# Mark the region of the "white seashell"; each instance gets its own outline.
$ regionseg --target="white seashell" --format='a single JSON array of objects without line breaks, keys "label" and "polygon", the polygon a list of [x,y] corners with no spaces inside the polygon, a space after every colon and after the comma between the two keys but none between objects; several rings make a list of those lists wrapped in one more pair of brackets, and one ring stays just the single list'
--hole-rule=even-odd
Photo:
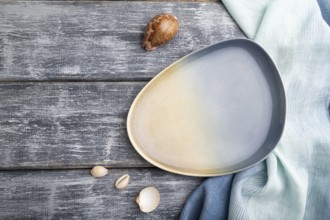
[{"label": "white seashell", "polygon": [[142,190],[139,195],[136,199],[136,202],[139,206],[142,212],[147,212],[145,213],[151,212],[156,209],[160,202],[160,194],[158,190],[154,187],[147,187]]},{"label": "white seashell", "polygon": [[116,184],[115,182],[115,187],[118,189],[123,189],[127,187],[129,182],[130,176],[127,174],[124,175],[117,179]]},{"label": "white seashell", "polygon": [[104,168],[106,167],[100,166],[94,166],[91,171],[91,175],[95,177],[102,177],[108,174],[108,169]]}]

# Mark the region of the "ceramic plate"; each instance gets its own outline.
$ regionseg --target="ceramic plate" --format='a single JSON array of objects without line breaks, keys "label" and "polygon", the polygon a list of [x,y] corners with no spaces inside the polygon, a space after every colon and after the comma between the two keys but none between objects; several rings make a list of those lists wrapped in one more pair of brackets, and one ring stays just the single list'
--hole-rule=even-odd
[{"label": "ceramic plate", "polygon": [[278,71],[270,57],[261,46],[247,39],[234,39],[221,42],[207,47],[188,55],[174,63],[160,73],[144,87],[134,101],[128,115],[127,127],[130,140],[137,151],[141,156],[154,165],[168,171],[180,174],[196,176],[214,176],[237,172],[249,167],[262,160],[273,150],[280,138],[284,126],[286,105],[283,85]]}]

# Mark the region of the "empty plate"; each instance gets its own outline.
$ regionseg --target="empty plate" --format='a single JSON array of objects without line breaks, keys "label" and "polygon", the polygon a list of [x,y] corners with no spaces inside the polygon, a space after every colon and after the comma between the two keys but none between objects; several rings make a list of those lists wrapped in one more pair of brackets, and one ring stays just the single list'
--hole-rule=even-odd
[{"label": "empty plate", "polygon": [[214,176],[237,172],[250,166],[262,160],[272,151],[279,140],[284,126],[285,116],[285,95],[280,76],[276,67],[268,54],[258,44],[246,39],[234,39],[221,42],[207,47],[186,56],[168,67],[160,73],[144,87],[134,101],[128,114],[127,127],[130,140],[137,151],[141,156],[154,165],[168,171],[180,174],[196,176]]}]

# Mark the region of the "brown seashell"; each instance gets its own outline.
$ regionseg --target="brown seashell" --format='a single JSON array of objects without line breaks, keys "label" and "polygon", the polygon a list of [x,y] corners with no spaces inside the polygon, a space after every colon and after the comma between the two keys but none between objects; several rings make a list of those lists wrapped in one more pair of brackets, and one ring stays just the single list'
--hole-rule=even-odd
[{"label": "brown seashell", "polygon": [[174,16],[170,14],[161,14],[152,18],[149,22],[146,28],[143,41],[142,46],[145,50],[151,51],[156,49],[163,44],[164,44],[170,41],[176,34],[179,28],[179,23],[177,17]]}]

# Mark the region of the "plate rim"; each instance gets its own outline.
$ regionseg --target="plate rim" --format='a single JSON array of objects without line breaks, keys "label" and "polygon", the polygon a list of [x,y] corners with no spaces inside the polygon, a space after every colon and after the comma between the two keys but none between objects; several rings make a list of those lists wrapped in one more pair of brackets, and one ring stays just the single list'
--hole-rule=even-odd
[{"label": "plate rim", "polygon": [[[275,63],[267,51],[260,45],[251,39],[239,37],[239,38],[226,39],[201,48],[186,55],[171,64],[165,68],[161,71],[148,82],[140,91],[136,96],[133,101],[129,109],[126,122],[126,128],[129,139],[134,148],[142,158],[156,167],[169,172],[182,175],[189,176],[204,177],[221,176],[236,173],[247,169],[266,159],[270,154],[274,150],[281,139],[285,128],[286,122],[286,94],[285,89],[283,84],[283,80],[279,70]],[[132,131],[133,130],[130,125],[130,121],[132,120],[132,115],[136,105],[137,105],[138,101],[146,89],[155,81],[165,72],[173,66],[190,56],[201,51],[214,46],[231,41],[245,41],[251,43],[264,53],[267,57],[272,63],[279,79],[279,86],[283,95],[282,99],[284,103],[281,103],[283,110],[283,125],[278,138],[274,143],[274,145],[270,151],[265,156],[248,166],[244,167],[244,168],[226,172],[208,173],[208,174],[201,172],[191,172],[173,168],[155,160],[148,156],[136,142],[133,136]]]}]

